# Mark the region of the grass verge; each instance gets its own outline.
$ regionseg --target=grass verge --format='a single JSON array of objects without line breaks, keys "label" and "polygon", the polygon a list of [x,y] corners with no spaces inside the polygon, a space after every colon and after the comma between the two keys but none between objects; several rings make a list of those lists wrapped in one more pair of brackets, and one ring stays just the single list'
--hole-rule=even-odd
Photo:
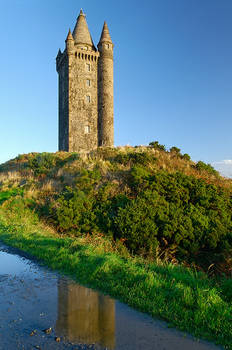
[{"label": "grass verge", "polygon": [[168,264],[159,264],[138,258],[121,256],[118,252],[107,248],[107,242],[103,237],[83,238],[62,237],[58,235],[39,221],[37,216],[28,209],[24,208],[20,200],[14,199],[14,205],[0,207],[0,240],[7,244],[18,248],[29,253],[42,261],[51,268],[59,270],[71,276],[82,284],[102,291],[118,299],[139,310],[169,322],[170,326],[174,326],[183,331],[187,331],[196,337],[211,340],[218,344],[224,345],[226,349],[232,349],[232,280],[227,278],[209,279],[206,274],[197,272],[184,267]]}]

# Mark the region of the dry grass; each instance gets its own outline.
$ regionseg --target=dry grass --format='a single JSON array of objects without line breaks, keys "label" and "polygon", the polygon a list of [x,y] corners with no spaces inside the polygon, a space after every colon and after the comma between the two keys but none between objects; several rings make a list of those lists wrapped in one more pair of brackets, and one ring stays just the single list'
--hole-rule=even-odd
[{"label": "dry grass", "polygon": [[[61,167],[54,168],[48,179],[46,176],[37,177],[33,175],[33,171],[28,166],[28,162],[29,158],[36,156],[36,153],[21,155],[14,159],[0,165],[0,183],[1,189],[20,186],[27,183],[28,196],[36,195],[37,191],[46,192],[60,191],[65,186],[74,186],[76,177],[85,169],[90,171],[97,167],[101,173],[102,180],[107,180],[120,186],[126,186],[126,175],[132,166],[131,162],[121,164],[113,160],[118,154],[137,153],[141,153],[146,152],[155,157],[154,161],[148,162],[147,167],[152,173],[160,170],[164,170],[170,173],[174,173],[178,171],[182,172],[187,175],[202,179],[208,183],[223,187],[230,191],[232,190],[232,180],[220,176],[216,176],[206,171],[196,169],[195,162],[186,160],[171,152],[164,151],[145,146],[132,147],[130,146],[122,146],[124,147],[106,148],[102,148],[89,152],[84,152],[80,154],[78,159],[66,163]],[[55,155],[61,160],[65,160],[70,157],[70,153],[64,152],[56,152]]]}]

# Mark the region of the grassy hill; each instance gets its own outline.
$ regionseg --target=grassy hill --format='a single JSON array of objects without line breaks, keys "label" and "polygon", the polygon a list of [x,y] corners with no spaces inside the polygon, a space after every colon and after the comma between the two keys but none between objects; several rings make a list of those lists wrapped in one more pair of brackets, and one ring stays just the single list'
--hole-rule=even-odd
[{"label": "grassy hill", "polygon": [[203,337],[224,345],[227,349],[232,349],[231,303],[232,299],[232,180],[221,177],[211,166],[202,162],[194,163],[187,154],[182,155],[176,146],[168,151],[156,141],[145,147],[130,147],[104,148],[85,154],[59,152],[55,153],[33,153],[22,155],[0,166],[0,240],[24,250],[42,260],[49,266],[69,274],[83,284],[99,289],[119,299],[140,310],[169,321],[171,325],[192,333],[197,337]]},{"label": "grassy hill", "polygon": [[129,252],[151,258],[161,257],[167,261],[180,262],[206,271],[210,268],[212,272],[231,273],[232,223],[231,215],[232,203],[232,181],[223,177],[210,165],[202,162],[194,163],[187,154],[182,155],[177,147],[173,147],[168,151],[156,141],[151,143],[149,147],[134,147],[104,148],[85,154],[60,152],[54,153],[33,153],[20,156],[0,166],[0,185],[2,200],[10,193],[22,195],[26,205],[37,212],[41,218],[54,227],[62,234],[78,236],[95,233],[101,233],[112,241],[121,243]]}]

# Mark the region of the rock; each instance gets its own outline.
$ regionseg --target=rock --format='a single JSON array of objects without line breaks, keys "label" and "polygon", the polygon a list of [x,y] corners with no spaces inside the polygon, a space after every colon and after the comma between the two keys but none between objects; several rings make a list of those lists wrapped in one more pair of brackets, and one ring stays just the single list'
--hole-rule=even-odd
[{"label": "rock", "polygon": [[33,330],[30,334],[30,336],[34,336],[36,334],[36,330]]},{"label": "rock", "polygon": [[50,334],[52,330],[51,326],[50,328],[44,329],[43,332],[47,334]]},{"label": "rock", "polygon": [[62,341],[61,340],[61,338],[59,337],[55,337],[55,341],[58,342]]}]

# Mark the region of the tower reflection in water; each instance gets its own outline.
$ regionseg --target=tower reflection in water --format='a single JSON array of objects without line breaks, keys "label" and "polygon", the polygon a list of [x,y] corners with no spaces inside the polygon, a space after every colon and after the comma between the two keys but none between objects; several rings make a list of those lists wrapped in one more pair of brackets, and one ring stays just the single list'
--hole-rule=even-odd
[{"label": "tower reflection in water", "polygon": [[58,284],[58,318],[56,324],[56,333],[64,337],[68,341],[87,344],[91,344],[96,343],[105,348],[113,350],[115,347],[115,301],[106,296],[98,294],[97,292],[79,285],[67,279],[59,279]]}]

